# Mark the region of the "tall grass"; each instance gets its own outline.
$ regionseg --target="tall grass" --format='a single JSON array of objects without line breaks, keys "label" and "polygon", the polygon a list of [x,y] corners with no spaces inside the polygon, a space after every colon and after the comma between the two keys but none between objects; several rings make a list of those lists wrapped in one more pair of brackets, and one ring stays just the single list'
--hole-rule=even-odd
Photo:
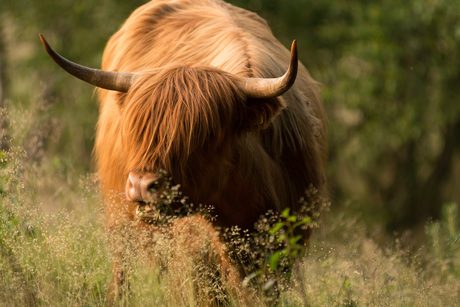
[{"label": "tall grass", "polygon": [[[86,212],[58,210],[53,212],[44,208],[42,204],[36,202],[37,195],[32,186],[27,186],[24,182],[32,183],[25,177],[34,176],[40,182],[38,170],[24,163],[13,153],[2,156],[0,214],[0,300],[8,305],[50,305],[54,306],[85,305],[99,305],[104,303],[108,279],[110,275],[110,258],[106,246],[104,233],[100,220],[100,211],[96,209]],[[76,197],[72,200],[86,206],[84,200],[89,200],[82,191],[81,198]]]},{"label": "tall grass", "polygon": [[[0,303],[6,306],[102,306],[108,303],[107,294],[111,276],[112,246],[104,226],[104,214],[94,174],[82,175],[63,159],[43,157],[39,162],[29,160],[22,146],[13,146],[10,152],[0,152]],[[460,238],[458,208],[454,203],[445,206],[443,219],[426,225],[426,246],[409,249],[396,239],[386,243],[377,242],[359,218],[333,211],[315,232],[305,257],[298,259],[288,285],[280,289],[278,306],[460,306]],[[230,295],[211,276],[215,269],[206,264],[185,258],[172,264],[171,247],[175,242],[162,238],[147,252],[136,243],[140,236],[128,229],[120,234],[126,242],[125,251],[130,290],[123,293],[116,305],[139,306],[165,305],[172,306],[193,306],[200,302],[200,295],[228,295],[223,301],[229,306],[245,305],[237,297]],[[262,291],[253,295],[251,305],[269,305],[269,296]]]},{"label": "tall grass", "polygon": [[[450,233],[433,233],[430,229],[427,233],[428,241],[425,246],[414,248],[404,247],[399,238],[382,246],[370,237],[365,227],[359,220],[348,217],[344,218],[339,215],[332,222],[327,233],[316,238],[325,241],[318,241],[313,244],[311,254],[302,263],[299,274],[295,278],[302,280],[311,305],[316,306],[334,305],[359,306],[460,306],[460,280],[457,272],[453,267],[458,267],[460,260],[459,254],[460,250],[460,232]],[[438,227],[443,229],[449,225],[449,220],[458,225],[458,216],[451,210],[446,218],[429,227]],[[436,245],[436,241],[444,243],[438,248],[442,256],[438,256],[433,249]],[[444,267],[443,263],[451,263],[451,268]]]}]

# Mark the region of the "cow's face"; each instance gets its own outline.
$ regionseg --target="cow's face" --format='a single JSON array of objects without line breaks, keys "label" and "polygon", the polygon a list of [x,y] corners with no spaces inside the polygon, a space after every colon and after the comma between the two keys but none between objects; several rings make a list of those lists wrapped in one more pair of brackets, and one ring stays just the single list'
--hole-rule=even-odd
[{"label": "cow's face", "polygon": [[177,183],[187,188],[198,186],[202,182],[208,180],[212,181],[216,171],[228,164],[231,158],[233,144],[244,133],[263,127],[279,112],[283,105],[279,99],[259,100],[250,100],[238,86],[238,82],[229,74],[213,68],[203,67],[196,68],[177,66],[157,71],[136,81],[119,105],[123,124],[121,133],[125,150],[127,179],[126,194],[128,200],[135,202],[156,203],[162,191],[165,180],[163,170]]}]

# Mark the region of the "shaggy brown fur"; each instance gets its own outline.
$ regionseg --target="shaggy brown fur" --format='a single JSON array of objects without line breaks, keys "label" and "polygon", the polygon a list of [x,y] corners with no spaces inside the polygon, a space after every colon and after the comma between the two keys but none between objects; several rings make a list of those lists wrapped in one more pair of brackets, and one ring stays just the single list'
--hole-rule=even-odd
[{"label": "shaggy brown fur", "polygon": [[244,125],[245,109],[243,93],[236,87],[230,75],[211,68],[195,68],[179,66],[165,69],[146,76],[131,89],[126,99],[129,103],[122,102],[124,110],[122,116],[123,123],[122,132],[125,141],[126,154],[126,170],[154,171],[163,168],[169,170],[176,181],[193,180],[193,174],[187,171],[186,167],[191,164],[190,157],[195,154],[201,155],[218,150],[235,131],[241,131]]},{"label": "shaggy brown fur", "polygon": [[[102,69],[108,70],[143,73],[143,77],[134,84],[128,93],[121,93],[99,90],[100,112],[94,152],[105,198],[113,195],[118,199],[110,210],[115,210],[132,220],[136,218],[134,208],[123,196],[129,171],[157,171],[164,168],[182,188],[183,193],[195,202],[215,206],[216,224],[222,226],[233,226],[251,229],[258,217],[269,209],[279,211],[286,207],[298,209],[298,201],[307,186],[314,185],[322,194],[326,194],[325,174],[326,138],[325,115],[318,96],[318,87],[301,64],[294,86],[283,96],[267,100],[246,100],[232,76],[249,77],[279,77],[287,70],[290,54],[273,36],[265,21],[256,15],[218,0],[155,0],[137,9],[110,40],[104,53]],[[109,225],[117,223],[117,218],[109,220]]]}]

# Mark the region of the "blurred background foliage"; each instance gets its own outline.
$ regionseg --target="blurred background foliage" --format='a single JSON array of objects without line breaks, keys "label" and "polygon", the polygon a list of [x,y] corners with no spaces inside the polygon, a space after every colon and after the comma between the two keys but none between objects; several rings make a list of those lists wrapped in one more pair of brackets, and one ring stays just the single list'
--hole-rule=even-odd
[{"label": "blurred background foliage", "polygon": [[[393,232],[423,227],[429,218],[439,218],[442,203],[453,201],[460,205],[460,89],[460,2],[452,0],[415,0],[403,2],[394,0],[367,1],[347,0],[326,1],[298,0],[235,0],[230,2],[258,13],[268,21],[276,37],[287,47],[293,39],[298,39],[300,58],[315,79],[322,84],[322,97],[329,119],[329,175],[333,211],[347,210],[352,214],[357,214],[369,225],[377,225]],[[91,170],[91,153],[97,116],[97,106],[92,87],[69,76],[52,62],[42,48],[38,35],[42,32],[54,48],[73,61],[92,67],[99,67],[104,47],[107,41],[134,9],[147,1],[143,0],[103,0],[95,2],[91,0],[34,1],[30,0],[0,0],[0,105],[9,115],[0,117],[2,148],[20,147],[26,150],[31,163],[49,162],[56,172],[64,174],[69,167],[84,174]],[[27,131],[25,135],[14,132],[18,130]]]}]

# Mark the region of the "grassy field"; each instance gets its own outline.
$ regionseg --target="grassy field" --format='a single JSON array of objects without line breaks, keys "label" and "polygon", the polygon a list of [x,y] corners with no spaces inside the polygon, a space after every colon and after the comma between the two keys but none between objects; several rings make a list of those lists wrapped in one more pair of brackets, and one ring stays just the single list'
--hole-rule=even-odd
[{"label": "grassy field", "polygon": [[[107,292],[111,276],[111,248],[104,225],[104,217],[101,202],[97,190],[97,181],[94,175],[82,176],[63,166],[63,162],[43,160],[40,164],[29,162],[20,149],[1,154],[0,191],[0,305],[11,306],[19,305],[38,306],[98,306],[107,304]],[[383,239],[379,231],[366,229],[358,216],[347,216],[333,210],[324,219],[314,236],[306,257],[298,261],[289,284],[281,290],[279,305],[284,306],[397,306],[460,306],[460,245],[457,207],[453,204],[444,206],[444,219],[426,226],[426,245],[419,247],[407,248],[411,239],[410,234],[393,240]],[[196,302],[196,284],[203,291],[213,293],[212,284],[201,281],[196,267],[189,263],[184,263],[179,270],[166,270],[144,264],[144,253],[132,243],[129,254],[130,290],[116,304],[134,306],[166,305],[173,306],[193,306]],[[259,305],[264,303],[264,293],[258,293],[254,299]],[[239,305],[236,301],[229,298],[228,305]],[[163,250],[167,242],[154,247]],[[157,252],[156,257],[168,257]],[[127,240],[136,240],[126,235]]]}]

